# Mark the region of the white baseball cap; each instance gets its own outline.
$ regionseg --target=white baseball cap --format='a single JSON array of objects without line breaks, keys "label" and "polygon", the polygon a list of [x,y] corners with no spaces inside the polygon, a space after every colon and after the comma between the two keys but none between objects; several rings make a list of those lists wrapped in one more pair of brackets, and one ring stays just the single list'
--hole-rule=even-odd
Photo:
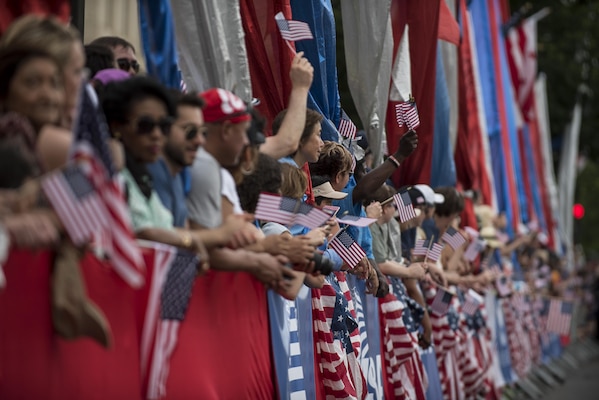
[{"label": "white baseball cap", "polygon": [[425,184],[418,184],[413,187],[421,192],[427,204],[430,205],[440,204],[444,203],[444,196],[440,194],[434,192],[432,188]]}]

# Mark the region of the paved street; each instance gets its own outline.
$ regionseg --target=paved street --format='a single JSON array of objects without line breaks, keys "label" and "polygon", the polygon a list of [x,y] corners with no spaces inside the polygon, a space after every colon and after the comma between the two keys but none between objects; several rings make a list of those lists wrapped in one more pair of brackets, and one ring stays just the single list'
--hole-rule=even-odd
[{"label": "paved street", "polygon": [[581,365],[577,371],[570,373],[568,378],[564,384],[548,392],[545,400],[594,400],[599,399],[599,359],[595,359],[594,361]]}]

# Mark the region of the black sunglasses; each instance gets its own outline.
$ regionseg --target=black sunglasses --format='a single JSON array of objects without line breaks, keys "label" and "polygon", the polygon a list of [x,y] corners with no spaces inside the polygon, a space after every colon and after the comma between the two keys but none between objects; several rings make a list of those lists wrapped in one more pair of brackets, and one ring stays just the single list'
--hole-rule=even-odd
[{"label": "black sunglasses", "polygon": [[167,117],[162,118],[156,121],[151,118],[146,116],[141,116],[137,121],[137,133],[141,135],[148,135],[152,133],[156,126],[158,126],[162,134],[166,136],[170,133],[170,129],[173,122],[171,118]]},{"label": "black sunglasses", "polygon": [[140,64],[135,60],[130,60],[126,58],[120,58],[116,60],[119,68],[120,69],[128,72],[132,67],[134,71],[136,72],[134,73],[138,73],[140,68]]},{"label": "black sunglasses", "polygon": [[198,134],[203,134],[203,133],[200,128],[199,128],[195,126],[188,126],[184,128],[186,140],[192,140],[196,138]]}]

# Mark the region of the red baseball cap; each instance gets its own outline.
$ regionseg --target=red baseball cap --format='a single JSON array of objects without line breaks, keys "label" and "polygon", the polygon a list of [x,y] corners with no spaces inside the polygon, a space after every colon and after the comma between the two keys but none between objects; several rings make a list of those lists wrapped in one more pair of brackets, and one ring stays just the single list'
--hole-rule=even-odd
[{"label": "red baseball cap", "polygon": [[205,123],[218,123],[228,121],[235,124],[251,120],[251,116],[248,111],[247,106],[242,99],[233,93],[227,90],[219,88],[213,88],[202,92],[199,96],[203,99],[205,104],[202,110]]}]

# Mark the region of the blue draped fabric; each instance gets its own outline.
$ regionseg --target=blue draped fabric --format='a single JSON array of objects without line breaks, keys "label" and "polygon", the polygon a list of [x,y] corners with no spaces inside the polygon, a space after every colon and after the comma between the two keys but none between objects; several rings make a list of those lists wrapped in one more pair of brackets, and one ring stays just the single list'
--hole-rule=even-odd
[{"label": "blue draped fabric", "polygon": [[443,186],[455,186],[457,178],[453,154],[453,149],[451,145],[449,129],[450,113],[450,101],[449,96],[440,46],[438,44],[437,51],[436,84],[435,87],[435,118],[434,131],[433,154],[431,162],[431,179],[430,184],[432,188]]},{"label": "blue draped fabric", "polygon": [[[508,221],[512,221],[513,212],[510,199],[508,183],[508,178],[505,173],[504,150],[501,137],[501,123],[499,111],[497,104],[497,82],[495,78],[494,58],[491,37],[489,26],[489,15],[486,1],[476,1],[469,5],[473,20],[474,36],[476,40],[477,59],[483,99],[491,156],[491,160],[497,197],[497,204],[499,211],[505,211]],[[512,234],[512,226],[508,224],[509,233]]]},{"label": "blue draped fabric", "polygon": [[177,49],[172,14],[170,4],[168,0],[139,0],[138,4],[141,38],[144,52],[146,59],[147,74],[155,78],[168,87],[180,90],[181,76],[178,66],[178,62]]},{"label": "blue draped fabric", "polygon": [[308,107],[318,111],[325,116],[322,126],[322,132],[321,136],[323,140],[338,141],[339,137],[336,127],[340,120],[340,102],[336,64],[336,33],[334,16],[330,0],[291,0],[292,14],[294,20],[308,22],[315,40],[303,40],[295,43],[297,51],[302,51],[314,67],[314,79],[308,99]]},{"label": "blue draped fabric", "polygon": [[524,148],[526,163],[523,167],[529,171],[529,183],[531,188],[533,205],[539,224],[541,231],[547,231],[547,224],[542,204],[541,195],[539,188],[539,178],[537,174],[536,166],[534,160],[534,153],[530,137],[530,133],[528,125],[524,125],[523,130]]}]

